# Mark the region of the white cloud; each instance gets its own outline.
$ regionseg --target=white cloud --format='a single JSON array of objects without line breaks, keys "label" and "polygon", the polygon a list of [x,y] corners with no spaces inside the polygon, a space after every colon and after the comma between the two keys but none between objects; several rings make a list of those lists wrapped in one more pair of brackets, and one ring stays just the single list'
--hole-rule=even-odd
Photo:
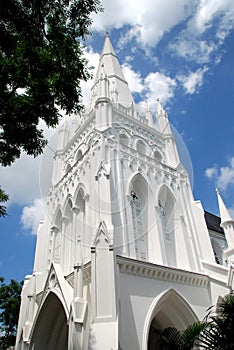
[{"label": "white cloud", "polygon": [[[217,53],[220,46],[233,27],[234,13],[234,0],[228,0],[147,0],[143,1],[139,0],[103,0],[102,3],[105,10],[103,14],[94,15],[94,30],[103,31],[113,28],[127,28],[120,38],[119,45],[119,49],[134,39],[142,47],[155,47],[165,35],[178,25],[177,37],[173,36],[173,41],[170,46],[173,52],[189,60],[199,62],[203,64],[209,62],[213,54]],[[215,41],[208,41],[208,35],[204,36],[211,28],[214,32],[214,36]]]},{"label": "white cloud", "polygon": [[143,91],[144,87],[142,83],[142,79],[140,73],[134,71],[130,65],[126,63],[124,63],[122,67],[122,70],[125,78],[128,83],[130,91],[133,93],[135,92],[140,93]]},{"label": "white cloud", "polygon": [[186,36],[183,36],[176,40],[171,44],[169,45],[171,50],[173,51],[179,56],[189,61],[194,61],[199,64],[203,64],[209,62],[213,53],[217,51],[218,45],[213,42],[208,43],[204,40],[199,39],[195,37],[188,35],[188,38],[186,32]]},{"label": "white cloud", "polygon": [[144,85],[146,90],[146,101],[154,110],[157,98],[159,98],[162,103],[163,104],[164,104],[170,100],[174,95],[174,91],[176,87],[176,83],[175,79],[158,72],[154,72],[156,73],[151,73],[146,77],[144,81]]},{"label": "white cloud", "polygon": [[220,168],[219,170],[217,166],[216,165],[215,167],[206,169],[205,173],[208,178],[211,179],[215,179],[217,187],[222,190],[226,190],[229,186],[234,185],[234,157],[233,157],[229,159],[229,164],[226,166]]},{"label": "white cloud", "polygon": [[220,17],[221,23],[225,23],[227,24],[230,20],[234,18],[234,2],[231,0],[200,0],[197,10],[196,14],[192,20],[191,20],[190,24],[195,30],[201,34],[212,26],[212,21],[218,17]]},{"label": "white cloud", "polygon": [[217,177],[218,171],[216,164],[214,167],[208,168],[205,170],[205,174],[207,178],[208,177],[210,179]]},{"label": "white cloud", "polygon": [[[171,50],[179,56],[185,58],[186,60],[204,64],[210,62],[211,60],[215,63],[219,63],[219,59],[216,58],[216,55],[220,56],[219,49],[224,40],[233,28],[234,14],[234,2],[231,0],[198,0],[196,6],[191,14],[190,18],[185,27],[178,34],[177,38],[170,45]],[[209,35],[207,34],[212,31],[212,41]]]},{"label": "white cloud", "polygon": [[120,28],[126,25],[130,25],[130,28],[122,39],[122,43],[130,40],[134,35],[143,44],[152,46],[158,43],[164,34],[187,17],[190,14],[192,5],[192,0],[174,0],[173,2],[170,0],[146,0],[143,2],[140,0],[118,0],[113,1],[103,0],[102,3],[105,10],[104,13],[98,15],[94,15],[94,21],[93,26],[94,30],[101,31],[113,28]]},{"label": "white cloud", "polygon": [[15,203],[21,205],[29,202],[35,198],[39,196],[39,179],[38,177],[40,161],[40,157],[35,159],[24,154],[23,154],[20,159],[15,162],[11,167],[0,167],[1,187],[9,194],[10,198],[8,205]]},{"label": "white cloud", "polygon": [[[24,205],[31,202],[36,198],[40,197],[41,190],[39,184],[39,173],[45,171],[45,169],[41,168],[41,162],[44,156],[44,155],[34,158],[23,153],[21,157],[17,160],[9,167],[0,167],[1,187],[8,193],[10,198],[7,204],[8,206],[14,203],[20,205]],[[44,122],[40,121],[39,128],[43,128],[45,137],[49,140],[52,136],[56,132],[55,129],[49,129],[46,127]],[[48,148],[48,152],[52,154],[51,159],[54,154],[52,150],[56,145],[53,144],[52,147]],[[45,187],[41,182],[42,187]]]},{"label": "white cloud", "polygon": [[228,209],[228,211],[230,214],[232,219],[234,219],[234,205],[232,205],[232,207]]},{"label": "white cloud", "polygon": [[95,76],[97,71],[98,66],[100,57],[100,55],[99,53],[95,53],[91,47],[86,47],[85,51],[84,52],[84,56],[88,61],[89,66],[93,67],[92,73],[93,77],[93,78],[86,82],[82,81],[81,80],[81,85],[83,100],[83,104],[86,105],[87,105],[90,99],[91,93],[91,89],[93,85]]},{"label": "white cloud", "polygon": [[21,222],[24,229],[26,229],[31,230],[33,234],[36,234],[39,223],[43,218],[45,214],[45,210],[44,203],[43,199],[39,198],[38,198],[34,200],[32,205],[26,206],[24,207],[22,211]]},{"label": "white cloud", "polygon": [[222,167],[220,169],[220,173],[217,179],[217,184],[218,188],[225,190],[229,185],[234,185],[234,157],[230,159],[229,164],[228,166]]},{"label": "white cloud", "polygon": [[178,79],[181,83],[182,82],[184,88],[186,92],[186,94],[192,94],[196,92],[202,86],[204,74],[208,69],[209,68],[205,67],[203,68],[199,68],[194,72],[190,72],[188,76],[183,76],[185,75],[179,76],[178,75]]},{"label": "white cloud", "polygon": [[135,92],[141,94],[143,100],[139,102],[139,107],[145,109],[145,103],[150,106],[154,111],[156,103],[157,98],[159,98],[163,105],[173,98],[175,89],[177,84],[175,79],[172,78],[159,72],[149,73],[144,79],[139,72],[134,71],[133,67],[128,63],[124,63],[122,66],[123,73],[127,82],[128,82],[129,88],[131,92]]}]

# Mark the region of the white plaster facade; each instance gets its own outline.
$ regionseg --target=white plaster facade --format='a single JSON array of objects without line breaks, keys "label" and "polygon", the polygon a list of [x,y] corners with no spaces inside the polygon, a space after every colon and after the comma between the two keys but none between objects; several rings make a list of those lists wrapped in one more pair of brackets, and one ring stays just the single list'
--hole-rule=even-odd
[{"label": "white plaster facade", "polygon": [[[82,122],[71,138],[67,123],[59,130],[57,153],[54,161],[52,181],[47,200],[47,215],[38,229],[34,268],[32,275],[26,276],[23,290],[17,337],[16,349],[51,350],[77,350],[81,349],[116,350],[157,349],[157,340],[151,329],[174,326],[181,330],[193,322],[204,317],[207,307],[216,303],[219,297],[229,292],[233,285],[234,221],[229,217],[219,194],[223,234],[208,230],[204,216],[204,211],[200,202],[194,201],[187,172],[181,164],[167,114],[158,101],[156,130],[149,108],[143,117],[136,111],[135,104],[110,41],[108,34],[105,41],[89,107],[82,116]],[[214,252],[214,242],[221,245],[225,258],[218,262]]]}]

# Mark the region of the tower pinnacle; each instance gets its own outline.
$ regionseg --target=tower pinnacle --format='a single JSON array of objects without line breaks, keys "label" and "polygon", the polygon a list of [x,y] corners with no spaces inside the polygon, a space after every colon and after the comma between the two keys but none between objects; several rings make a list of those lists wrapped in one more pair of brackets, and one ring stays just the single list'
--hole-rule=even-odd
[{"label": "tower pinnacle", "polygon": [[224,203],[220,193],[217,187],[216,190],[218,201],[219,208],[221,220],[221,225],[225,224],[224,223],[229,221],[233,221],[233,219],[232,219],[230,214]]},{"label": "tower pinnacle", "polygon": [[220,226],[223,228],[227,242],[228,246],[228,248],[226,252],[226,256],[233,261],[234,255],[234,221],[231,217],[231,216],[224,203],[218,189],[216,189],[218,200],[221,222]]},{"label": "tower pinnacle", "polygon": [[132,104],[133,100],[128,84],[124,76],[119,62],[110,40],[109,35],[107,31],[106,35],[101,55],[97,72],[95,79],[95,82],[92,88],[92,92],[93,98],[92,97],[91,108],[95,103],[98,98],[99,98],[98,85],[100,79],[103,71],[103,67],[105,67],[106,78],[107,77],[109,81],[109,86],[111,87],[115,86],[115,92],[118,96],[118,102],[124,106],[128,107]]}]

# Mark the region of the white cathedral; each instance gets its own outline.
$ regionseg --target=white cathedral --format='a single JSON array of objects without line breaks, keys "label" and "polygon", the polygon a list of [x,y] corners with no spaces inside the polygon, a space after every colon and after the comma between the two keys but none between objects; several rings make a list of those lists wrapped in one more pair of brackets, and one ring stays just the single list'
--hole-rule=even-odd
[{"label": "white cathedral", "polygon": [[221,218],[204,211],[200,202],[194,200],[187,172],[181,163],[166,112],[157,100],[156,127],[148,107],[143,115],[138,113],[132,96],[107,33],[102,52],[89,107],[82,116],[82,122],[72,134],[66,122],[59,130],[56,155],[54,159],[52,180],[47,199],[46,218],[39,224],[33,273],[24,279],[16,345],[16,350],[158,350],[159,346],[155,328],[161,330],[169,325],[183,331],[192,322],[203,319],[208,307],[215,304],[234,287],[234,224],[218,192],[218,199]]}]

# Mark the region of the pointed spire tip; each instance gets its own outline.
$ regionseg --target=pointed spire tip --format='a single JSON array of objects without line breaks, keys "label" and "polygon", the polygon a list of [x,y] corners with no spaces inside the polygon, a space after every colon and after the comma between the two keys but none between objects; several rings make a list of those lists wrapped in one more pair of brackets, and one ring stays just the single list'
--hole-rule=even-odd
[{"label": "pointed spire tip", "polygon": [[218,189],[216,187],[216,191],[218,200],[219,209],[221,220],[221,224],[222,224],[228,221],[233,221],[229,212],[224,202]]}]

